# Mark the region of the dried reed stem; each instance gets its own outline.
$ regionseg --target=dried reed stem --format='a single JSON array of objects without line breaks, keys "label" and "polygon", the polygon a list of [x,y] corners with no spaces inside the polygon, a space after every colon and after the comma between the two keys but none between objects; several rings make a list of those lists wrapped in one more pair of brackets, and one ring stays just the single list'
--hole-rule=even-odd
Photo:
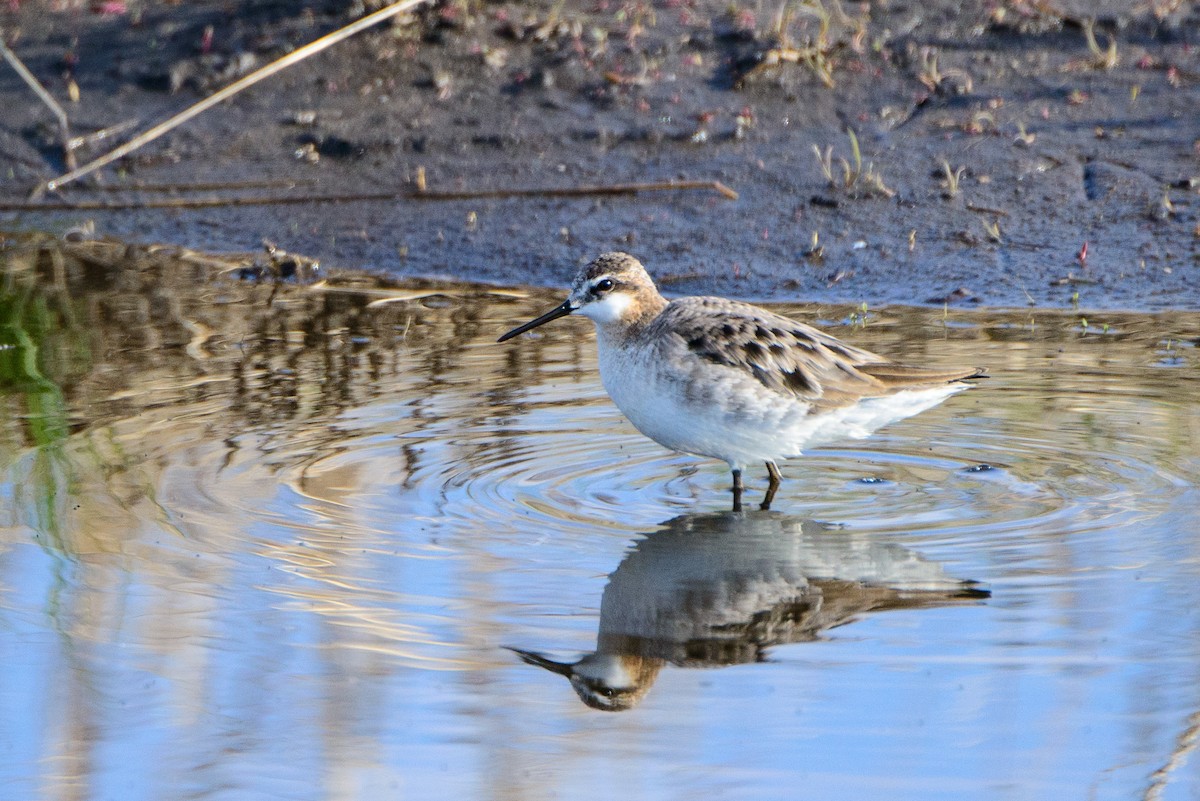
[{"label": "dried reed stem", "polygon": [[[730,200],[737,200],[736,192],[718,181],[668,181],[660,182],[584,186],[557,188],[521,188],[471,191],[414,191],[323,195],[318,194],[298,195],[104,200],[52,201],[0,201],[0,211],[106,211],[165,208],[205,208],[259,205],[290,205],[316,203],[360,202],[405,200],[442,201],[519,197],[571,197],[605,195],[633,195],[644,192],[694,190],[700,189],[711,190]],[[177,185],[169,188],[173,191],[187,191],[188,185]],[[197,188],[209,186],[201,183]]]},{"label": "dried reed stem", "polygon": [[57,119],[59,127],[64,158],[64,162],[69,170],[75,169],[74,149],[70,132],[68,119],[65,111],[61,106],[0,37],[0,54],[51,111]]},{"label": "dried reed stem", "polygon": [[296,63],[380,22],[409,10],[430,0],[401,0],[314,41],[292,52],[264,67],[238,80],[122,145],[84,165],[46,182],[35,189],[32,198],[36,199],[123,157],[147,144],[217,104]]}]

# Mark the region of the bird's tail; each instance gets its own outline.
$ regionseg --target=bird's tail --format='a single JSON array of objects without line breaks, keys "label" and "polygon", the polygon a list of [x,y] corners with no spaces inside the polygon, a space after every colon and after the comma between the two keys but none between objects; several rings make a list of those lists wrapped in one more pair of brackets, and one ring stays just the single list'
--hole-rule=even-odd
[{"label": "bird's tail", "polygon": [[966,370],[941,370],[889,362],[858,365],[858,370],[872,377],[891,388],[915,388],[989,377],[985,368],[977,367]]}]

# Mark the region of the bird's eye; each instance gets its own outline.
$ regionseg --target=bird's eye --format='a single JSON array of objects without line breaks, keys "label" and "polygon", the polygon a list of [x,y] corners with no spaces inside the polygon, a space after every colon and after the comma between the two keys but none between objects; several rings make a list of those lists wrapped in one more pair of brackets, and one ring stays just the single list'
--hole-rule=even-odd
[{"label": "bird's eye", "polygon": [[615,282],[609,278],[604,278],[596,283],[594,286],[594,291],[601,293],[611,291],[615,286]]}]

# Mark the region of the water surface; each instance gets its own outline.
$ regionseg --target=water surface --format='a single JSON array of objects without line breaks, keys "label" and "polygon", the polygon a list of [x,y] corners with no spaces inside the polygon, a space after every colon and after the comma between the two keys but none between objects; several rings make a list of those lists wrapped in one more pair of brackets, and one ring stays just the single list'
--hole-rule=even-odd
[{"label": "water surface", "polygon": [[[1195,479],[1200,463],[1200,316],[882,309],[861,321],[846,308],[785,308],[858,344],[906,361],[988,365],[992,379],[868,440],[819,450],[786,464],[773,512],[730,513],[726,466],[665,451],[630,428],[599,386],[589,323],[568,320],[503,346],[494,337],[557,302],[553,296],[458,285],[381,286],[364,280],[300,286],[241,280],[205,258],[92,243],[68,249],[18,242],[0,255],[0,797],[19,799],[693,798],[1135,798],[1200,799],[1200,498]],[[617,666],[636,681],[613,713],[587,707],[563,677],[522,661],[511,648],[552,663]],[[755,474],[746,500],[766,486]]]}]

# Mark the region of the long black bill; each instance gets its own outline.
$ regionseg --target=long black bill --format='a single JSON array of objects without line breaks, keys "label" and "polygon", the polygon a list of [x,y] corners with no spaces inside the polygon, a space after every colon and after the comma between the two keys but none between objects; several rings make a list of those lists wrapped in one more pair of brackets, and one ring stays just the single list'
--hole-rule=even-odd
[{"label": "long black bill", "polygon": [[571,678],[573,665],[570,663],[565,663],[557,662],[537,653],[505,646],[519,656],[522,660],[528,664],[543,668],[560,675]]},{"label": "long black bill", "polygon": [[550,311],[506,333],[497,340],[499,342],[504,342],[512,338],[558,318],[571,314],[574,310],[570,305],[570,301],[567,300],[557,307]]}]

